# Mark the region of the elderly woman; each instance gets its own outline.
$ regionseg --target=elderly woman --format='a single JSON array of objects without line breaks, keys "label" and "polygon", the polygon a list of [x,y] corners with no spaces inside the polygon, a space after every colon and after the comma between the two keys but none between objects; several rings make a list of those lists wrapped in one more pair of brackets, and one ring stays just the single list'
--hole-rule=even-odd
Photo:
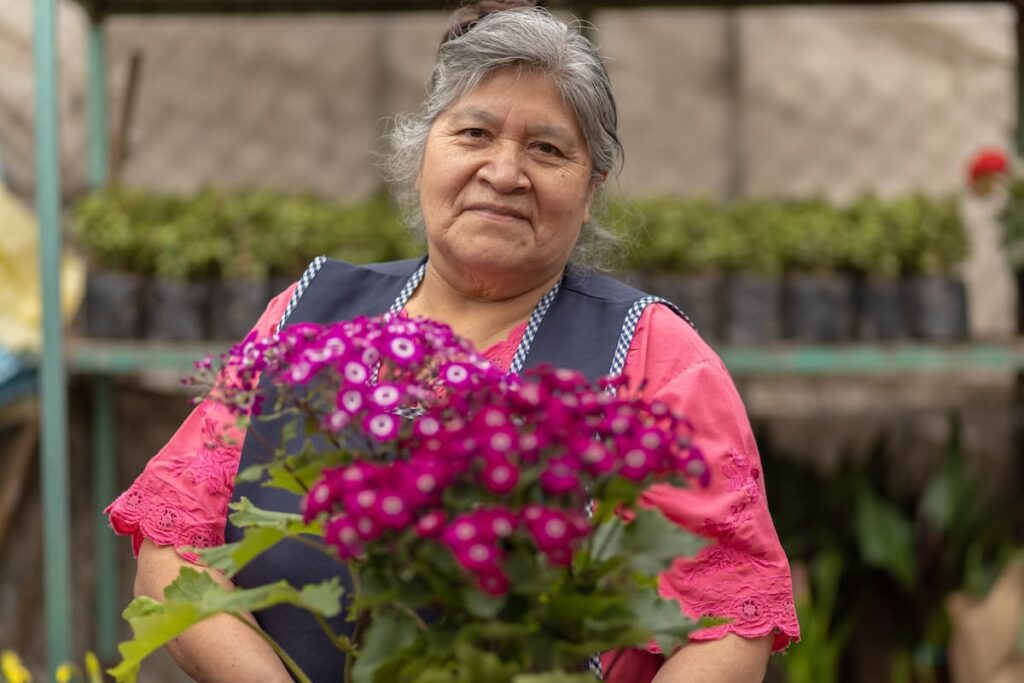
[{"label": "elderly woman", "polygon": [[[393,310],[446,322],[496,363],[514,372],[543,361],[580,369],[592,377],[626,371],[633,394],[668,402],[698,425],[698,441],[713,471],[712,485],[699,491],[654,486],[644,498],[682,526],[715,540],[694,559],[680,558],[660,579],[660,591],[692,616],[715,615],[730,621],[692,634],[689,644],[676,652],[630,650],[602,655],[606,680],[672,682],[750,682],[762,680],[769,655],[798,637],[788,564],[769,517],[757,451],[743,406],[722,363],[675,307],[581,266],[579,262],[608,244],[609,235],[594,221],[591,210],[603,184],[620,160],[616,108],[605,67],[592,45],[573,28],[526,2],[487,2],[462,9],[441,46],[422,113],[397,125],[389,170],[410,207],[410,222],[424,232],[426,259],[361,267],[318,258],[298,283],[272,301],[255,328],[262,336],[297,321],[325,322]],[[239,449],[216,445],[215,435],[232,429],[232,418],[215,404],[202,403],[136,481],[107,509],[115,531],[132,535],[138,556],[136,594],[160,598],[181,567],[197,559],[181,548],[223,543],[228,502],[244,494],[263,506],[295,510],[297,499],[272,499],[268,488],[232,482],[240,464],[249,459],[250,438]],[[258,632],[265,629],[317,682],[336,679],[341,657],[313,623],[282,607],[252,615],[251,627],[228,617],[216,617],[189,630],[168,648],[185,672],[198,681],[283,682],[291,677]],[[249,586],[283,577],[300,584],[337,570],[294,547],[261,558],[235,580]]]}]

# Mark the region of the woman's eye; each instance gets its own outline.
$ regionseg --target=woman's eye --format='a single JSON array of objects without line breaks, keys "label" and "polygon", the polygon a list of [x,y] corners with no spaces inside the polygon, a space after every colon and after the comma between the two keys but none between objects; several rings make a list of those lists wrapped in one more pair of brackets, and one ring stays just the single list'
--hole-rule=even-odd
[{"label": "woman's eye", "polygon": [[562,154],[560,149],[554,145],[549,143],[541,142],[536,145],[536,149],[544,154],[557,156],[561,156]]},{"label": "woman's eye", "polygon": [[484,129],[476,128],[470,128],[462,131],[461,134],[462,135],[470,138],[479,139],[485,138],[487,134]]}]

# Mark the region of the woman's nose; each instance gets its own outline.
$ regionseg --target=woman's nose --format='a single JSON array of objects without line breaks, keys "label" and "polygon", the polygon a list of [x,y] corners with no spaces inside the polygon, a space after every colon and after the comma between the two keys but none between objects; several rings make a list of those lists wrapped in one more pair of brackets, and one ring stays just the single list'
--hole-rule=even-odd
[{"label": "woman's nose", "polygon": [[530,184],[529,179],[524,168],[524,160],[522,150],[516,145],[507,143],[496,144],[491,147],[489,158],[479,171],[479,176],[496,190],[501,193],[511,193],[528,189]]}]

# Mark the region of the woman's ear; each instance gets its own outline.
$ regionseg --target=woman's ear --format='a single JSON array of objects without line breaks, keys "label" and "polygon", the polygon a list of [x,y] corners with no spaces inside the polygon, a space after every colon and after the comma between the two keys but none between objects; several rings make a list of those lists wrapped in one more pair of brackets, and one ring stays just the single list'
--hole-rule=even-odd
[{"label": "woman's ear", "polygon": [[583,223],[589,222],[591,218],[591,205],[598,190],[606,180],[608,175],[607,170],[599,173],[593,174],[587,192],[586,204],[584,210],[583,219]]}]

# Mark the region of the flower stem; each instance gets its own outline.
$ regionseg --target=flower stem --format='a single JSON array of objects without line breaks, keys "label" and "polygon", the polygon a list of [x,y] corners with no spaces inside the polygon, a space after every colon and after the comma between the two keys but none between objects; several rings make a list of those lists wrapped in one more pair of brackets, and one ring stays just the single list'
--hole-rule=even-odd
[{"label": "flower stem", "polygon": [[302,670],[292,658],[267,634],[255,624],[241,615],[235,612],[227,612],[252,630],[264,640],[274,651],[292,674],[301,683],[312,683],[308,676]]}]

